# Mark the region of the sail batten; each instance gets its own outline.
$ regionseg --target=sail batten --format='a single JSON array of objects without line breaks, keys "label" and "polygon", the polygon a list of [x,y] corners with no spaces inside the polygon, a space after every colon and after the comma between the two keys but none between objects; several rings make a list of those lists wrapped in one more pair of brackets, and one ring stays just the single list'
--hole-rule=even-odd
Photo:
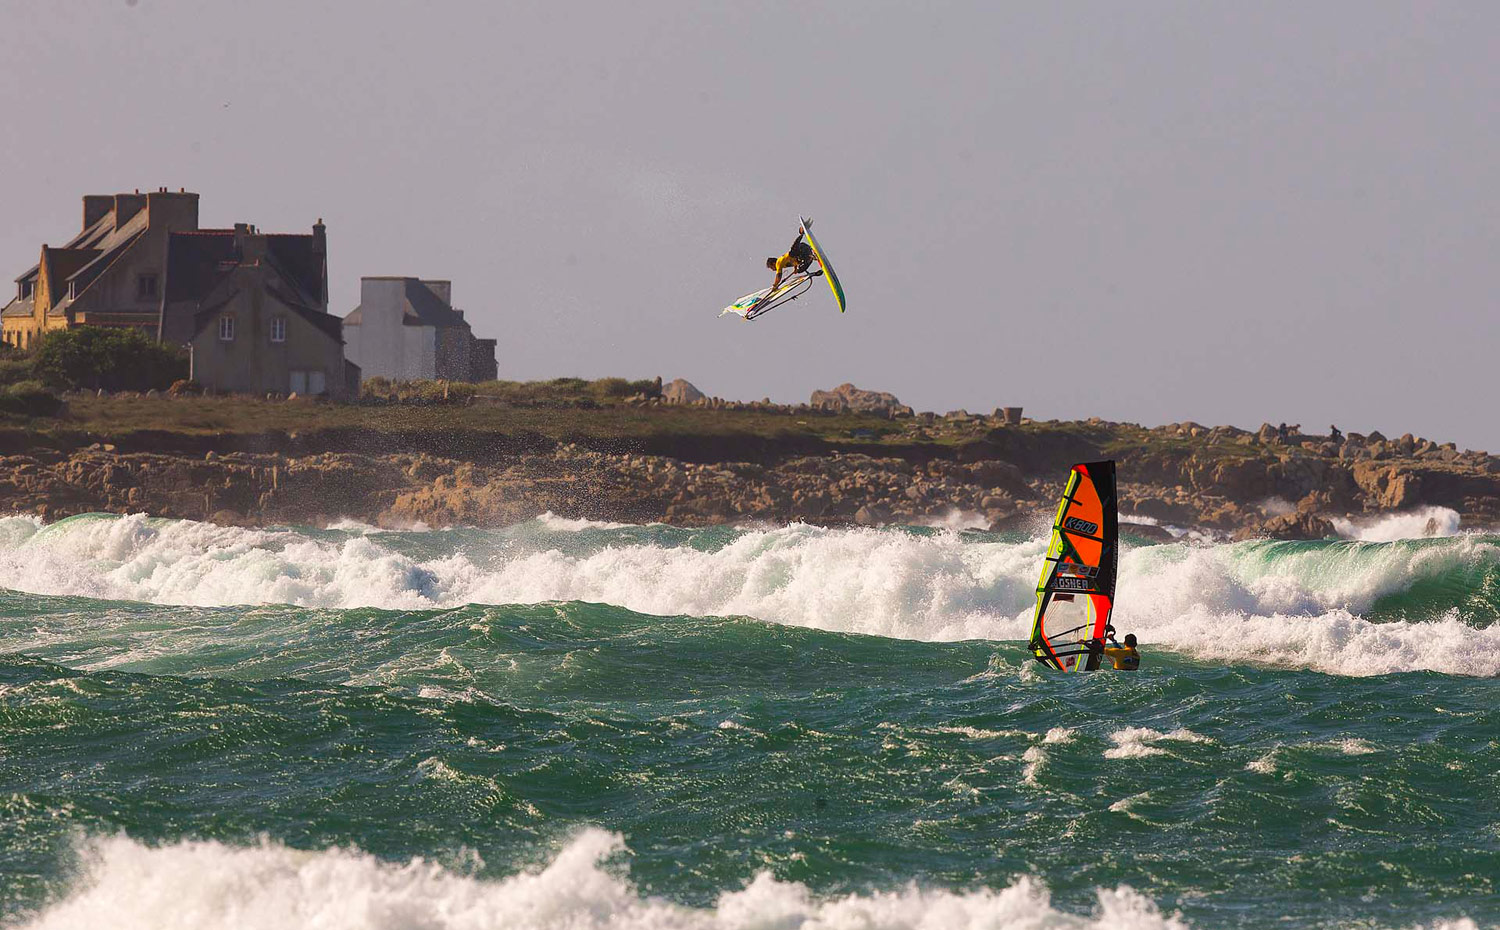
[{"label": "sail batten", "polygon": [[1072,466],[1053,522],[1051,539],[1036,590],[1037,597],[1030,646],[1037,661],[1062,671],[1092,670],[1098,667],[1100,655],[1089,651],[1087,643],[1105,638],[1112,612],[1118,560],[1118,520],[1114,462],[1104,461]]}]

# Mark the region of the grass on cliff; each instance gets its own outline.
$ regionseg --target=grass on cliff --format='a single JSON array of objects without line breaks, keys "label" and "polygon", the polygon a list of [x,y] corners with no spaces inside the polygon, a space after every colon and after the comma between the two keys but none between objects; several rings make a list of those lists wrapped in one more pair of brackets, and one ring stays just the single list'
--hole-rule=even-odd
[{"label": "grass on cliff", "polygon": [[59,413],[0,404],[0,429],[13,447],[32,443],[126,440],[161,433],[195,437],[249,436],[278,433],[309,437],[325,430],[409,435],[444,431],[504,437],[536,436],[554,441],[691,443],[695,440],[803,441],[868,449],[961,446],[1002,436],[1005,445],[1025,447],[1071,439],[1079,454],[1127,456],[1148,450],[1186,455],[1240,458],[1258,454],[1256,449],[1166,435],[1134,425],[1087,421],[1030,422],[992,434],[996,424],[984,418],[926,421],[914,418],[894,420],[867,414],[831,414],[774,409],[639,405],[627,399],[656,394],[655,381],[562,378],[539,382],[490,382],[478,385],[372,380],[366,383],[366,404],[338,404],[231,396],[72,395]]},{"label": "grass on cliff", "polygon": [[737,436],[771,438],[806,437],[831,442],[882,442],[901,437],[900,423],[868,415],[800,416],[768,411],[593,404],[588,406],[446,405],[393,404],[386,406],[347,405],[232,397],[209,397],[77,396],[68,398],[66,410],[56,418],[5,418],[13,426],[34,434],[89,433],[101,438],[156,431],[196,435],[251,434],[274,432],[299,433],[352,428],[376,432],[465,431],[504,435],[535,434],[559,441],[578,438],[613,439],[702,436],[711,437]]}]

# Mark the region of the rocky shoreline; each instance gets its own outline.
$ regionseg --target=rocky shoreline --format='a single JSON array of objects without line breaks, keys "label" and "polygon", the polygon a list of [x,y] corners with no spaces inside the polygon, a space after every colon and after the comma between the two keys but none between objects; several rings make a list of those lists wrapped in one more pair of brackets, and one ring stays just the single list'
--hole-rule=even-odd
[{"label": "rocky shoreline", "polygon": [[[756,461],[715,460],[710,442],[694,441],[691,456],[602,450],[572,441],[524,451],[368,453],[333,449],[305,454],[211,450],[206,453],[122,451],[107,442],[71,449],[35,448],[0,457],[0,509],[55,519],[86,512],[136,513],[250,526],[283,523],[322,525],[348,518],[388,527],[512,524],[548,512],[571,518],[694,525],[734,523],[941,524],[961,515],[969,525],[1034,530],[1050,516],[1063,469],[1073,461],[1112,456],[1120,462],[1121,510],[1126,519],[1195,528],[1241,537],[1320,538],[1333,533],[1332,519],[1366,517],[1436,506],[1457,510],[1468,527],[1500,526],[1500,458],[1403,437],[1351,436],[1338,443],[1311,437],[1176,424],[1151,430],[1092,421],[1024,429],[995,428],[955,447],[895,446],[887,453],[830,451],[812,455],[766,447]],[[1145,538],[1166,535],[1149,525],[1130,531]]]}]

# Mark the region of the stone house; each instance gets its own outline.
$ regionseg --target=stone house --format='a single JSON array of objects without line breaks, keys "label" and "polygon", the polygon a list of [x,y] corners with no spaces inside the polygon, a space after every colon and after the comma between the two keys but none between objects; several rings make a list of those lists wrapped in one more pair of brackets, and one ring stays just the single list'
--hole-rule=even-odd
[{"label": "stone house", "polygon": [[462,310],[454,309],[451,302],[451,282],[403,277],[362,277],[360,304],[343,319],[343,332],[349,358],[360,366],[365,377],[380,376],[397,380],[440,379],[465,382],[492,381],[497,377],[496,340],[475,338]]},{"label": "stone house", "polygon": [[153,336],[157,334],[169,243],[173,232],[198,230],[198,194],[181,191],[173,193],[161,188],[154,192],[83,196],[82,230],[59,248],[43,243],[38,263],[16,279],[17,294],[0,312],[0,339],[13,346],[29,349],[44,332],[77,326],[136,327]]},{"label": "stone house", "polygon": [[320,220],[309,235],[262,233],[247,224],[237,224],[233,230],[207,230],[172,235],[161,314],[161,339],[189,345],[193,379],[208,389],[227,392],[268,393],[346,397],[358,394],[360,370],[345,358],[341,320],[327,311],[326,233]]}]

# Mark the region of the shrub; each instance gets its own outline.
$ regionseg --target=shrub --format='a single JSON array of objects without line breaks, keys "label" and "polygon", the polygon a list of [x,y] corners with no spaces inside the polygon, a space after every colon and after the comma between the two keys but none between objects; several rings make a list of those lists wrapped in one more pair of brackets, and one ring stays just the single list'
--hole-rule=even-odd
[{"label": "shrub", "polygon": [[0,356],[0,385],[9,385],[33,378],[31,358],[18,352],[10,352]]},{"label": "shrub", "polygon": [[48,417],[55,416],[63,406],[61,399],[51,392],[39,381],[31,380],[10,384],[0,391],[0,412],[31,417]]},{"label": "shrub", "polygon": [[43,336],[35,352],[32,364],[34,375],[51,387],[63,389],[92,389],[141,391],[167,389],[173,382],[188,377],[187,357],[173,347],[157,343],[135,328],[113,329],[86,327],[55,331]]},{"label": "shrub", "polygon": [[637,392],[633,390],[630,382],[620,377],[606,377],[593,382],[593,391],[602,397],[609,398],[620,398],[629,396]]}]

